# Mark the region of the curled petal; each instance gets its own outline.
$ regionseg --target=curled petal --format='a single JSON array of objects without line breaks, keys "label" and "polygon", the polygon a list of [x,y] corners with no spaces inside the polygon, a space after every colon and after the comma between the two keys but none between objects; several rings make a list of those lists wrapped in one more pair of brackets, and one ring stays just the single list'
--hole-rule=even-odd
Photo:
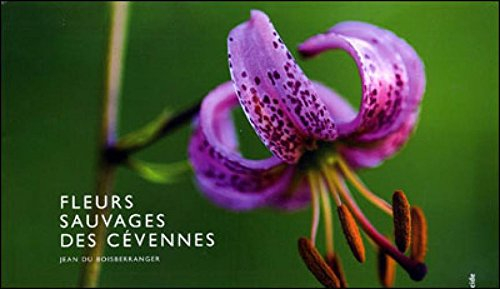
[{"label": "curled petal", "polygon": [[309,140],[334,140],[337,136],[336,128],[324,104],[320,101],[312,83],[304,74],[284,44],[266,15],[259,11],[252,11],[250,20],[238,26],[230,32],[228,39],[228,53],[231,76],[240,102],[244,109],[247,117],[263,142],[274,154],[289,163],[294,163],[298,160]]},{"label": "curled petal", "polygon": [[426,82],[424,66],[420,58],[416,52],[405,40],[400,38],[392,32],[387,30],[382,29],[373,25],[361,22],[347,21],[334,26],[330,31],[354,37],[358,37],[367,41],[377,41],[373,36],[374,34],[379,33],[381,41],[391,43],[395,50],[401,57],[406,69],[408,76],[409,96],[407,100],[407,111],[414,112],[419,106],[424,94]]},{"label": "curled petal", "polygon": [[[392,156],[402,148],[413,131],[418,119],[419,109],[412,112],[398,129],[381,139],[373,141],[353,141],[349,139],[338,139],[336,147],[338,151],[353,168],[368,168],[378,166],[386,159]],[[335,122],[340,126],[356,117],[356,113],[353,107],[347,101],[332,90],[318,82],[314,82],[318,95],[325,104]]]},{"label": "curled petal", "polygon": [[238,144],[230,112],[238,103],[233,86],[229,82],[219,86],[206,97],[202,104],[199,117],[196,121],[194,131],[189,144],[189,159],[193,167],[198,184],[205,195],[217,204],[223,207],[234,210],[247,210],[271,204],[279,195],[287,190],[295,172],[295,167],[289,167],[278,158],[274,156],[264,160],[250,160],[243,158],[237,150]]},{"label": "curled petal", "polygon": [[418,111],[408,116],[408,119],[395,131],[381,139],[369,142],[339,142],[337,146],[337,150],[354,169],[375,167],[381,164],[386,159],[392,156],[402,148],[412,133],[418,118]]},{"label": "curled petal", "polygon": [[299,46],[299,51],[306,56],[313,56],[330,49],[343,49],[353,57],[358,67],[362,82],[362,100],[358,115],[352,121],[338,125],[339,134],[343,137],[358,141],[372,141],[386,137],[400,128],[402,124],[410,119],[412,114],[418,109],[425,87],[425,76],[422,62],[411,46],[391,32],[366,23],[354,22],[344,22],[334,26],[329,32],[312,37]]}]

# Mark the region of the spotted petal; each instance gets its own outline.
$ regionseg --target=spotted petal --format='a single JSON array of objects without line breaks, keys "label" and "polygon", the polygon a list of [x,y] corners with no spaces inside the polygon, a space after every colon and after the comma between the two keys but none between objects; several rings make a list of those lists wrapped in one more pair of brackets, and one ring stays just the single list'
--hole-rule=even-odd
[{"label": "spotted petal", "polygon": [[[418,117],[418,109],[406,117],[408,117],[397,130],[382,138],[377,140],[361,142],[362,141],[354,141],[348,138],[339,138],[336,142],[336,150],[341,154],[351,167],[357,169],[374,167],[379,165],[386,159],[392,156],[402,148],[414,130]],[[326,105],[335,122],[340,126],[345,123],[353,119],[357,115],[353,107],[343,98],[338,94],[332,90],[318,82],[313,82],[321,99]]]},{"label": "spotted petal", "polygon": [[351,167],[355,169],[376,167],[382,163],[385,159],[389,158],[402,149],[411,135],[415,128],[416,123],[418,119],[418,112],[413,112],[408,118],[398,129],[381,139],[375,141],[365,142],[339,142],[337,146],[337,151],[341,154]]},{"label": "spotted petal", "polygon": [[422,98],[425,87],[425,76],[422,62],[411,46],[391,32],[366,23],[356,22],[344,22],[334,26],[328,33],[317,35],[307,40],[299,46],[299,51],[306,56],[313,56],[330,49],[342,49],[348,52],[354,59],[358,67],[362,82],[362,99],[358,115],[350,122],[338,125],[338,131],[343,138],[348,137],[352,139],[365,142],[381,139],[400,129],[404,122],[410,120],[413,113],[417,110]]},{"label": "spotted petal", "polygon": [[279,207],[282,202],[277,202],[287,190],[295,173],[295,167],[286,165],[283,161],[274,156],[261,160],[249,160],[242,157],[238,150],[238,144],[231,116],[231,109],[239,104],[232,84],[228,82],[218,87],[207,96],[203,101],[199,117],[195,122],[195,126],[189,147],[189,159],[193,167],[198,184],[207,197],[222,207],[234,210],[248,210],[267,205]]},{"label": "spotted petal", "polygon": [[240,103],[244,108],[247,117],[263,142],[275,155],[289,163],[297,162],[309,140],[334,140],[337,136],[336,128],[324,104],[320,101],[312,84],[299,67],[274,28],[266,14],[259,11],[252,11],[250,20],[238,26],[230,32],[228,39],[229,64],[232,77]]}]

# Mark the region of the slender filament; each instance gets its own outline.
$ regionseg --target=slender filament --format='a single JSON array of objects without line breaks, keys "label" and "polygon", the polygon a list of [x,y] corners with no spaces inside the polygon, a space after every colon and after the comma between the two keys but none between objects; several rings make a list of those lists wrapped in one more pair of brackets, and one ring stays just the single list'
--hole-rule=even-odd
[{"label": "slender filament", "polygon": [[307,175],[308,175],[308,179],[310,187],[311,194],[312,210],[312,214],[311,233],[310,238],[313,245],[315,244],[315,243],[317,232],[319,221],[320,208],[318,196],[319,192],[318,191],[318,180],[315,172],[311,171],[309,171]]},{"label": "slender filament", "polygon": [[332,254],[334,253],[333,226],[332,221],[332,215],[330,201],[326,187],[324,182],[322,179],[318,179],[319,189],[321,197],[325,229],[326,247],[327,253]]},{"label": "slender filament", "polygon": [[[338,193],[335,187],[329,186],[330,192],[335,202],[337,207],[340,207],[342,204],[342,202]],[[328,182],[328,178],[327,176],[328,170],[332,170],[331,169],[327,164],[322,164],[321,169],[322,167],[322,174],[324,181],[325,179],[327,183]]]},{"label": "slender filament", "polygon": [[352,184],[366,199],[379,208],[387,214],[391,216],[393,215],[392,206],[384,200],[379,197],[370,191],[366,186],[356,175],[339,155],[336,159],[339,166],[342,172]]}]

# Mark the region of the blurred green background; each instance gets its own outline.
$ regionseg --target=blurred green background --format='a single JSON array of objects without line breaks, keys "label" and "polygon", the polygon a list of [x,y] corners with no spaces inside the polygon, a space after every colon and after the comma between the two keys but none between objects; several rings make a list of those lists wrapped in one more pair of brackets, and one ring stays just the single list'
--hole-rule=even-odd
[{"label": "blurred green background", "polygon": [[[398,269],[396,285],[407,287],[467,287],[470,273],[476,274],[476,287],[498,287],[498,34],[498,2],[408,3],[247,2],[243,3],[133,3],[130,8],[129,32],[120,115],[120,131],[124,133],[138,128],[158,114],[163,108],[182,109],[194,103],[219,84],[229,79],[226,55],[226,36],[234,26],[248,19],[250,9],[261,9],[269,15],[282,38],[296,57],[296,44],[344,19],[366,21],[389,29],[406,39],[417,51],[426,65],[427,87],[418,130],[404,150],[379,168],[360,172],[361,177],[377,193],[389,201],[393,189],[404,188],[411,202],[424,208],[429,224],[428,276],[420,283],[412,282],[404,271]],[[2,195],[2,286],[76,286],[80,264],[59,264],[59,255],[80,255],[80,249],[61,249],[59,245],[59,195],[64,194],[88,194],[94,191],[94,174],[109,22],[109,6],[105,3],[18,3],[2,1],[2,25],[2,99]],[[136,211],[167,213],[167,230],[183,232],[215,232],[216,246],[210,249],[189,248],[165,249],[107,249],[108,254],[160,254],[160,264],[125,264],[103,265],[101,286],[222,286],[265,286],[310,287],[319,285],[301,262],[296,247],[297,238],[309,232],[310,208],[290,214],[265,209],[246,213],[235,213],[216,207],[198,192],[189,174],[173,185],[150,184],[126,169],[119,169],[115,193],[134,194]],[[309,77],[326,83],[358,105],[361,88],[354,61],[343,51],[326,54],[308,62],[298,61]],[[366,264],[359,264],[353,258],[335,220],[336,248],[341,255],[350,286],[378,286],[374,250],[368,247]],[[190,126],[186,126],[138,155],[147,161],[170,162],[185,159]],[[245,153],[250,156],[268,155],[240,113],[236,112]],[[382,232],[391,233],[391,220],[358,197],[360,206]],[[323,237],[318,237],[321,249]]]}]

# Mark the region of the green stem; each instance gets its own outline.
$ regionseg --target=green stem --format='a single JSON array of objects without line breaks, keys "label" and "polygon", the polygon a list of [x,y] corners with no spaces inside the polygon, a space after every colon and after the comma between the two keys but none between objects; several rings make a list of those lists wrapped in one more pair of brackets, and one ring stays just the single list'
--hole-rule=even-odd
[{"label": "green stem", "polygon": [[[113,147],[116,141],[119,99],[121,89],[122,69],[125,50],[128,9],[128,2],[113,2],[111,5],[111,26],[109,42],[109,48],[107,56],[107,72],[105,84],[105,90],[103,102],[102,119],[102,123],[98,147],[99,157],[98,155],[96,186],[96,195],[100,198],[104,198],[114,190],[116,164],[109,162],[106,153],[109,147]],[[100,223],[97,227],[91,230],[90,234],[94,234],[96,246],[87,248],[85,256],[93,257],[91,262],[84,263],[82,269],[79,282],[79,287],[97,287],[100,274],[100,262],[96,262],[96,257],[103,254],[106,242],[106,227]],[[92,210],[94,215],[109,215],[109,209],[96,209]]]},{"label": "green stem", "polygon": [[[96,261],[96,257],[100,256],[103,254],[106,242],[106,234],[107,236],[106,228],[101,221],[98,226],[90,231],[95,235],[95,246],[87,249],[85,255],[92,258],[90,262],[83,263],[82,269],[79,282],[79,287],[92,288],[97,287],[100,275],[101,267],[101,263]],[[116,166],[109,163],[102,158],[97,173],[97,194],[100,199],[104,198],[113,190],[115,179]],[[102,214],[108,217],[109,213],[109,209],[106,208],[102,209],[95,209],[92,214]]]},{"label": "green stem", "polygon": [[[125,164],[129,156],[133,153],[141,150],[153,144],[175,129],[188,122],[200,111],[201,101],[172,117],[163,118],[148,137],[142,141],[136,142],[132,144],[117,140],[119,98],[121,90],[121,78],[127,31],[128,2],[112,2],[111,10],[112,14],[109,48],[107,58],[107,74],[105,84],[106,88],[103,100],[102,123],[98,147],[99,154],[97,164],[96,195],[101,199],[108,197],[114,189],[116,167],[121,164]],[[85,256],[92,257],[92,261],[83,264],[79,282],[79,287],[97,287],[101,270],[100,262],[96,262],[96,257],[102,256],[105,248],[107,232],[104,224],[100,224],[89,232],[94,235],[96,246],[86,249]],[[110,209],[99,209],[95,208],[91,214],[109,216]]]}]

